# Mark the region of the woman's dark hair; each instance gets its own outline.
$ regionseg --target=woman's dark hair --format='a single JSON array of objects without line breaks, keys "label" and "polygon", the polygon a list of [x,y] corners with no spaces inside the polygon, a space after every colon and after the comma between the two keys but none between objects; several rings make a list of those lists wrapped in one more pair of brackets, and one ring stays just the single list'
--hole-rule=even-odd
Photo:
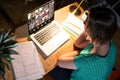
[{"label": "woman's dark hair", "polygon": [[91,37],[93,41],[98,41],[102,44],[106,42],[107,41],[111,40],[113,36],[116,31],[117,27],[117,21],[116,17],[114,13],[111,9],[103,7],[93,7],[95,8],[90,8],[92,9],[88,10],[88,13],[89,11],[88,16],[85,22],[86,30],[87,32],[88,30],[89,34]]}]

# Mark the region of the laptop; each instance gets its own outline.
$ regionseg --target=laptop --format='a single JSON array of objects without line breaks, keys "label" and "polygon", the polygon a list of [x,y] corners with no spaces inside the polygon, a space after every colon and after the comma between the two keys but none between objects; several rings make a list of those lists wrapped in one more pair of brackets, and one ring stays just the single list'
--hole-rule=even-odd
[{"label": "laptop", "polygon": [[28,23],[28,27],[29,35],[30,39],[35,43],[40,51],[40,52],[43,56],[45,58],[52,54],[57,49],[69,39],[69,35],[64,31],[58,22],[54,20],[54,0],[50,0],[50,1],[44,4],[32,11],[27,14]]}]

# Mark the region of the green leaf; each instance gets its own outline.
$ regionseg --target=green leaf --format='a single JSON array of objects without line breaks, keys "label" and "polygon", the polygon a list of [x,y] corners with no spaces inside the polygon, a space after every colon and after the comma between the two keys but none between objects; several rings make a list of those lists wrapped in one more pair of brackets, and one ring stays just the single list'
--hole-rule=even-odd
[{"label": "green leaf", "polygon": [[19,53],[14,50],[11,50],[11,49],[7,51],[11,54],[17,54]]},{"label": "green leaf", "polygon": [[7,33],[4,35],[4,39],[6,39],[9,35],[11,30],[9,29]]},{"label": "green leaf", "polygon": [[0,34],[0,45],[2,42],[3,38],[3,34]]},{"label": "green leaf", "polygon": [[17,44],[13,44],[13,45],[6,46],[5,48],[13,48],[17,47]]},{"label": "green leaf", "polygon": [[8,61],[10,61],[14,59],[12,58],[11,58],[10,54],[4,54],[0,56],[0,59],[4,59]]},{"label": "green leaf", "polygon": [[17,43],[15,40],[12,40],[6,43],[3,44],[6,46],[13,45]]},{"label": "green leaf", "polygon": [[1,55],[0,58],[1,59],[2,59],[5,60],[3,59],[7,60],[7,58],[10,58],[10,54],[5,54],[5,53]]},{"label": "green leaf", "polygon": [[14,60],[14,58],[8,57],[5,59],[8,61]]},{"label": "green leaf", "polygon": [[9,49],[5,49],[2,51],[0,51],[0,54],[3,55],[4,54],[5,56],[5,54],[9,55],[13,54],[17,54],[19,53],[12,49],[7,48]]},{"label": "green leaf", "polygon": [[3,43],[6,43],[14,39],[15,39],[16,36],[12,36],[8,38],[3,41]]}]

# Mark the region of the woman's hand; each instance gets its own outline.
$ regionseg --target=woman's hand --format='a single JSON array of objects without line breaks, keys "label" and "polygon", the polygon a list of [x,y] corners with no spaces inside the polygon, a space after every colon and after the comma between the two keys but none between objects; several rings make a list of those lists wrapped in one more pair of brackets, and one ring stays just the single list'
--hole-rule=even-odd
[{"label": "woman's hand", "polygon": [[86,47],[90,42],[89,40],[86,40],[86,35],[84,31],[83,31],[75,41],[74,44],[75,47],[82,49]]}]

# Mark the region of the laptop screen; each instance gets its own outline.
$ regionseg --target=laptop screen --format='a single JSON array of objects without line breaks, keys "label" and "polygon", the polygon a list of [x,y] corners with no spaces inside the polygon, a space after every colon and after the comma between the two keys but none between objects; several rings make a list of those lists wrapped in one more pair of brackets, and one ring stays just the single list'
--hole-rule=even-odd
[{"label": "laptop screen", "polygon": [[35,33],[36,32],[43,27],[49,23],[53,20],[54,20],[54,0],[52,0],[42,5],[29,13],[28,13],[27,17],[28,21],[28,26],[29,34]]}]

